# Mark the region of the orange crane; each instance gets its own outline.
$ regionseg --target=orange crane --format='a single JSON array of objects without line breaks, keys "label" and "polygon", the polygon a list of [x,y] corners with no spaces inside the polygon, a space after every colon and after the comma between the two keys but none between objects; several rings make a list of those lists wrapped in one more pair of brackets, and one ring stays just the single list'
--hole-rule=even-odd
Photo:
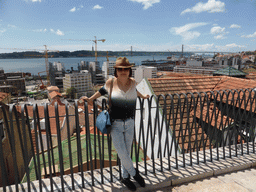
[{"label": "orange crane", "polygon": [[39,76],[41,82],[40,89],[42,90],[46,89],[46,87],[43,82],[41,78],[40,73],[47,72],[45,71],[41,71],[43,72],[38,72],[38,76]]},{"label": "orange crane", "polygon": [[[45,47],[44,51],[43,49],[31,49],[15,48],[0,48],[0,49],[4,49],[17,50],[32,51],[37,51],[41,52],[42,51],[44,52],[45,62],[46,71],[45,71],[47,74],[47,86],[51,85],[50,84],[49,71],[48,53],[49,52],[60,52],[57,50],[48,50],[46,45],[44,45]],[[32,55],[35,56],[40,56],[41,58],[41,55]]]},{"label": "orange crane", "polygon": [[98,40],[96,36],[94,36],[95,38],[95,40],[83,39],[85,40],[81,39],[61,39],[63,40],[78,41],[93,41],[95,44],[95,60],[97,64],[97,42],[100,41],[104,42],[103,43],[107,40],[105,39],[100,39]]}]

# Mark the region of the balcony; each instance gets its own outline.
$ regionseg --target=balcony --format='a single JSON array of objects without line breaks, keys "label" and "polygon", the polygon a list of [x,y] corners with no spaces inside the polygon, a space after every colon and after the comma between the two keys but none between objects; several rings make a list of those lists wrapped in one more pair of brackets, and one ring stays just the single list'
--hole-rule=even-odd
[{"label": "balcony", "polygon": [[[135,121],[135,132],[131,155],[135,166],[141,171],[146,181],[146,190],[155,189],[178,184],[223,173],[252,167],[256,165],[255,144],[256,111],[255,100],[256,96],[255,90],[246,89],[244,90],[228,90],[168,95],[152,96],[147,100],[138,99]],[[102,135],[96,128],[94,122],[98,112],[96,102],[93,107],[95,113],[91,113],[90,106],[83,104],[84,113],[78,112],[79,103],[75,102],[74,106],[50,106],[46,104],[42,109],[38,106],[10,106],[1,105],[0,116],[2,120],[0,124],[0,133],[3,137],[0,141],[0,168],[1,172],[0,179],[0,190],[6,191],[13,190],[20,191],[49,190],[69,191],[77,189],[90,190],[104,190],[124,189],[119,180],[121,176],[119,158],[112,144],[110,134]],[[102,108],[106,107],[103,101]]]}]

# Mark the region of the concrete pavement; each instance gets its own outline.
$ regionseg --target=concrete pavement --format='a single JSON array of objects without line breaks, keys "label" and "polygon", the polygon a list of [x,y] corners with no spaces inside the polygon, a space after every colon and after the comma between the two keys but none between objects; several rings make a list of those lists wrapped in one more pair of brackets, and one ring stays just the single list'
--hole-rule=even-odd
[{"label": "concrete pavement", "polygon": [[183,184],[178,186],[162,188],[161,190],[157,190],[153,192],[167,192],[169,191],[176,192],[220,192],[224,191],[231,192],[251,192],[256,191],[256,170],[255,168],[251,168],[245,170],[229,173],[215,177],[206,178],[201,180],[191,182]]}]

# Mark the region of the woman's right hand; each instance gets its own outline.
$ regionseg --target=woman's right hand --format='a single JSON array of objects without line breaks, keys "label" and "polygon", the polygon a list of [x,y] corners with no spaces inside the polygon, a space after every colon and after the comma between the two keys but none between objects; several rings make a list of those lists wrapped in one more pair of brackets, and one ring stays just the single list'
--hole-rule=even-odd
[{"label": "woman's right hand", "polygon": [[92,101],[90,100],[91,99],[86,96],[82,96],[82,98],[81,96],[79,100],[83,100],[85,102],[86,100],[89,105],[93,105]]}]

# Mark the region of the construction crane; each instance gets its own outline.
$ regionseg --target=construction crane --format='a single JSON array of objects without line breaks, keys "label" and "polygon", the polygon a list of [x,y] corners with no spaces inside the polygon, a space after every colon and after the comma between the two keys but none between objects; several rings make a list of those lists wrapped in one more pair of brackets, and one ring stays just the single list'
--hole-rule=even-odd
[{"label": "construction crane", "polygon": [[[167,59],[171,59],[172,57],[173,56],[168,56]],[[169,50],[168,48],[168,52],[172,54],[174,54]]]},{"label": "construction crane", "polygon": [[49,71],[48,53],[49,50],[47,50],[47,46],[45,45],[44,44],[45,48],[45,62],[47,77],[47,86],[51,85],[50,84]]},{"label": "construction crane", "polygon": [[41,82],[40,89],[42,90],[46,89],[46,86],[44,84],[40,75],[40,73],[47,72],[45,71],[41,71],[43,72],[38,72],[38,77],[39,77]]},{"label": "construction crane", "polygon": [[[51,85],[50,84],[49,71],[48,53],[49,52],[60,52],[57,50],[48,50],[46,45],[44,45],[45,47],[44,51],[43,49],[31,49],[15,48],[0,48],[1,49],[17,50],[32,51],[37,51],[42,52],[42,51],[44,52],[45,62],[46,71],[45,71],[47,74],[47,86]],[[42,55],[32,55],[34,56],[38,56],[42,57]]]},{"label": "construction crane", "polygon": [[100,41],[104,42],[103,43],[107,40],[103,39],[100,39],[98,40],[96,36],[94,36],[95,38],[95,40],[83,39],[85,40],[81,39],[61,39],[63,40],[78,41],[93,41],[95,44],[95,60],[97,64],[97,42]]},{"label": "construction crane", "polygon": [[106,59],[107,57],[107,62],[109,62],[109,60],[108,51],[106,52],[107,54]]}]

